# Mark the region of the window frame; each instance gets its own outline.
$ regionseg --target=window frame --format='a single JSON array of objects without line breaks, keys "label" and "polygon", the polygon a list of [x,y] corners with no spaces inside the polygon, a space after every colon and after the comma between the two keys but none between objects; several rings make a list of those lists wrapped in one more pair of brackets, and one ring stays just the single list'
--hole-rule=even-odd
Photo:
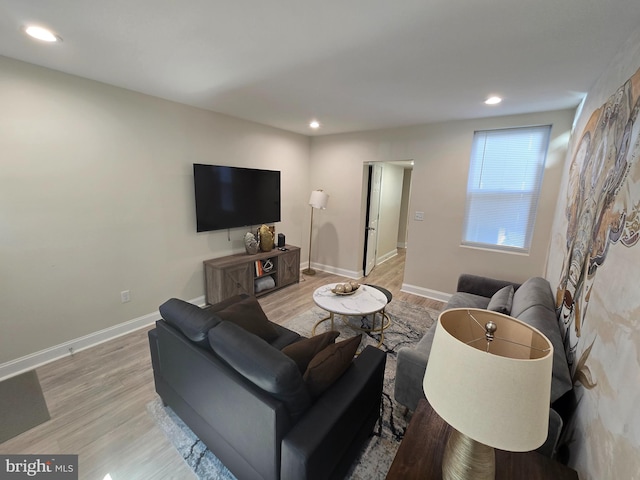
[{"label": "window frame", "polygon": [[[533,237],[544,176],[544,172],[550,144],[552,125],[548,124],[492,129],[476,130],[473,135],[466,189],[465,207],[461,245],[465,247],[484,249],[492,251],[529,254]],[[523,185],[532,181],[532,188],[484,189],[476,184],[482,176],[477,177],[478,167],[482,173],[487,160],[484,153],[478,154],[477,148],[481,147],[485,148],[492,135],[503,135],[507,132],[516,132],[521,133],[537,133],[540,144],[540,152],[530,154],[527,165],[535,167],[535,171],[526,177],[527,182],[519,182]],[[520,202],[526,196],[531,197],[527,202],[529,207],[526,213],[527,222],[519,225],[524,232],[522,246],[501,244],[478,241],[476,235],[474,240],[470,240],[471,235],[469,230],[474,227],[473,219],[476,218],[475,227],[479,223],[476,216],[472,217],[474,204],[473,200],[482,197],[489,198],[493,197],[494,202],[506,201],[505,197],[517,198]],[[501,152],[502,167],[510,159],[518,157],[512,157],[506,152]],[[495,158],[493,164],[486,168],[496,168]],[[508,219],[510,214],[505,214],[504,218]],[[475,164],[478,160],[482,161],[480,165]],[[499,215],[492,218],[500,219]],[[476,209],[479,202],[475,202]],[[505,224],[510,222],[503,220]],[[517,179],[522,180],[523,176]]]}]

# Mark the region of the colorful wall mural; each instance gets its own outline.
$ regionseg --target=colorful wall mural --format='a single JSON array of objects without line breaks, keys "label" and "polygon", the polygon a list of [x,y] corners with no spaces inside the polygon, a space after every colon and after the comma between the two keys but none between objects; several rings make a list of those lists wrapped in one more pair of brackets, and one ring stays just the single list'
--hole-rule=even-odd
[{"label": "colorful wall mural", "polygon": [[640,67],[640,30],[638,30],[589,92],[573,133],[552,234],[546,277],[556,290],[556,304],[575,384],[575,398],[561,439],[562,453],[571,466],[577,469],[581,480],[624,479],[640,479],[640,245]]},{"label": "colorful wall mural", "polygon": [[[640,69],[602,106],[593,112],[579,140],[576,153],[570,163],[566,207],[566,250],[557,292],[557,307],[562,310],[560,319],[567,329],[565,337],[570,361],[573,365],[578,340],[581,336],[582,324],[585,320],[590,297],[598,269],[605,263],[609,249],[616,244],[629,248],[635,246],[640,238],[640,170],[637,166],[640,154],[638,117],[640,106]],[[574,335],[568,331],[572,326]]]}]

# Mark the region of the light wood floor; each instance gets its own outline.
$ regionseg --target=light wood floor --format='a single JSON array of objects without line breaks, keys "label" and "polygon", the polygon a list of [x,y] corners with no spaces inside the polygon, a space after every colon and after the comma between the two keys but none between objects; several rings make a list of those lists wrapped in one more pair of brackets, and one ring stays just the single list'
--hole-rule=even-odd
[{"label": "light wood floor", "polygon": [[[0,453],[8,454],[79,454],[79,478],[103,480],[108,473],[113,480],[189,479],[196,478],[147,413],[145,405],[156,397],[153,381],[147,337],[148,327],[41,367],[37,371],[52,420],[0,445]],[[260,302],[271,321],[282,323],[313,307],[312,292],[323,284],[344,281],[343,277],[319,272],[314,276],[301,276],[300,283],[261,298]],[[404,267],[404,251],[400,250],[399,255],[378,266],[364,282],[380,285],[390,290],[394,298],[433,308],[442,308],[439,302],[400,292]]]}]

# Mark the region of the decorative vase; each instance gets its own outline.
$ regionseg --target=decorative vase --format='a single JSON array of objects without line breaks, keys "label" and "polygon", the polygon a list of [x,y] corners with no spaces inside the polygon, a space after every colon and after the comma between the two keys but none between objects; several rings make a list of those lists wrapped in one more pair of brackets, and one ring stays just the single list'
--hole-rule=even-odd
[{"label": "decorative vase", "polygon": [[271,251],[274,247],[274,239],[273,235],[270,230],[266,225],[262,225],[259,230],[259,246],[261,251],[266,252]]},{"label": "decorative vase", "polygon": [[245,233],[244,241],[245,247],[247,254],[248,254],[252,255],[257,253],[259,249],[258,241],[257,241],[255,236],[250,232]]}]

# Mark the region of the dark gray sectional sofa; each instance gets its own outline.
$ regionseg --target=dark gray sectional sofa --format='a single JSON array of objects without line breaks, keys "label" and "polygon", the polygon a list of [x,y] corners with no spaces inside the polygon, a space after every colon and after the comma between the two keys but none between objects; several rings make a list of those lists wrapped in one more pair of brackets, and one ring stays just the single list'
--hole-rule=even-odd
[{"label": "dark gray sectional sofa", "polygon": [[264,323],[261,328],[269,333],[248,331],[254,327],[242,309],[236,309],[230,318],[228,307],[246,296],[204,309],[173,298],[159,309],[163,318],[149,334],[149,339],[156,390],[162,399],[193,431],[238,479],[292,480],[342,478],[358,455],[379,417],[386,355],[381,351],[369,346],[351,362],[344,373],[319,396],[309,394],[297,363],[281,352],[283,348],[303,339],[298,334],[272,322]]},{"label": "dark gray sectional sofa", "polygon": [[[463,273],[459,278],[456,292],[451,298],[445,308],[480,308],[494,310],[514,317],[540,330],[551,342],[554,348],[549,423],[549,433],[546,443],[537,450],[548,456],[554,455],[563,422],[562,418],[553,407],[565,395],[572,390],[572,381],[555,309],[554,299],[549,282],[539,276],[531,278],[521,285],[516,283]],[[422,383],[435,331],[436,322],[416,346],[401,348],[398,352],[394,397],[396,402],[414,411],[420,398],[424,398]]]}]

